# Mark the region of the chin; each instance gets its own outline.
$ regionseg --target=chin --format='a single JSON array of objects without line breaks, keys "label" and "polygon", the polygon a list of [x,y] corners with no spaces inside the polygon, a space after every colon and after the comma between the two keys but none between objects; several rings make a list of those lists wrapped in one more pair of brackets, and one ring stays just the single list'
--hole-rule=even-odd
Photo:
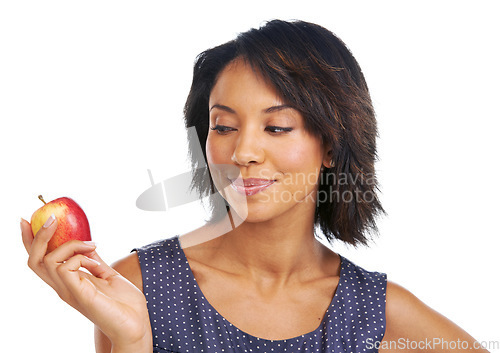
[{"label": "chin", "polygon": [[277,209],[274,207],[269,207],[272,206],[268,203],[264,204],[264,203],[259,204],[253,203],[255,204],[248,204],[247,207],[243,207],[235,208],[231,207],[232,214],[236,214],[243,222],[250,223],[259,223],[269,221],[283,214],[287,210]]},{"label": "chin", "polygon": [[[253,223],[265,222],[282,216],[288,213],[290,217],[296,217],[298,211],[301,215],[304,212],[308,212],[310,208],[315,208],[315,203],[311,205],[303,200],[288,200],[288,202],[280,200],[280,190],[276,191],[278,196],[269,193],[260,193],[254,196],[248,197],[243,196],[230,189],[225,191],[230,191],[222,195],[231,208],[232,214],[237,216],[240,220],[238,223],[244,222]],[[298,194],[310,194],[302,190],[287,190],[287,192],[293,195]]]}]

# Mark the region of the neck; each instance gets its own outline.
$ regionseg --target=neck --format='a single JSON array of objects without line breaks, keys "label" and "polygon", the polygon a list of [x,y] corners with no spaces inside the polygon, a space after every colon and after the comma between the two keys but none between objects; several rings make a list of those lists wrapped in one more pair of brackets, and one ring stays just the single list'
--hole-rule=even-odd
[{"label": "neck", "polygon": [[[221,236],[218,241],[221,251],[220,253],[235,271],[244,273],[255,281],[270,281],[280,286],[296,279],[300,280],[303,275],[320,267],[324,259],[325,247],[315,239],[313,229],[315,208],[303,203],[291,209],[284,214],[262,222],[244,222],[229,232]],[[237,217],[234,212],[230,212],[233,223],[237,223]]]},{"label": "neck", "polygon": [[331,272],[338,260],[336,256],[325,246],[314,238],[314,218],[316,202],[302,202],[297,204],[283,213],[265,220],[241,220],[233,209],[221,220],[208,223],[202,227],[182,236],[180,240],[183,250],[190,248],[191,256],[196,257],[202,262],[207,263],[212,267],[248,280],[254,285],[269,292],[282,289],[308,281],[312,278],[320,278]]}]

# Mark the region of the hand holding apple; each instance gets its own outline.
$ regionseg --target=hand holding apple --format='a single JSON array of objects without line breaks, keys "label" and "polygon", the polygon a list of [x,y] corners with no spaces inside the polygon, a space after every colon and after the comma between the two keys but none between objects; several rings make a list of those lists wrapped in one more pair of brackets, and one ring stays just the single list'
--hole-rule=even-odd
[{"label": "hand holding apple", "polygon": [[[85,316],[97,326],[111,342],[114,352],[152,353],[152,337],[146,301],[142,291],[102,260],[97,253],[95,244],[84,240],[90,240],[90,233],[87,218],[77,203],[68,198],[61,198],[48,203],[35,212],[32,218],[32,224],[21,218],[22,240],[29,256],[28,265],[39,277],[56,291],[60,298]],[[48,251],[51,241],[53,250]]]},{"label": "hand holding apple", "polygon": [[54,214],[57,219],[58,223],[57,229],[48,244],[48,252],[52,251],[57,247],[66,242],[73,239],[84,241],[91,241],[90,229],[88,220],[84,212],[76,202],[70,198],[66,197],[62,197],[46,203],[40,194],[39,198],[45,205],[34,212],[31,218],[31,225],[33,234],[36,234],[51,215]]}]

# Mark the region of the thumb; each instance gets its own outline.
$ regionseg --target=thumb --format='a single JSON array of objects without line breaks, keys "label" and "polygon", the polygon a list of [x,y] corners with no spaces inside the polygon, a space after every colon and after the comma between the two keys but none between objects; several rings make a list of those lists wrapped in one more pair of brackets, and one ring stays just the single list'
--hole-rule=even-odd
[{"label": "thumb", "polygon": [[31,243],[30,256],[34,256],[36,258],[43,258],[47,251],[49,241],[52,237],[56,231],[58,222],[54,214],[52,214],[46,221],[38,230],[35,229],[32,231],[36,231],[33,242]]}]

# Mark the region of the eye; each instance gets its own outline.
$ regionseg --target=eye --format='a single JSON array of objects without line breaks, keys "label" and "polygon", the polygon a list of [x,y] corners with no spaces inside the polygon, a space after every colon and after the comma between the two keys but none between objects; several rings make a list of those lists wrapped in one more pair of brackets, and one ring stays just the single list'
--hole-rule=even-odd
[{"label": "eye", "polygon": [[289,127],[270,126],[267,126],[266,129],[266,131],[269,131],[274,134],[278,134],[285,133],[289,132],[293,130],[293,128]]},{"label": "eye", "polygon": [[236,130],[232,128],[227,126],[221,125],[217,125],[209,129],[214,130],[219,134],[224,135],[230,132]]}]

